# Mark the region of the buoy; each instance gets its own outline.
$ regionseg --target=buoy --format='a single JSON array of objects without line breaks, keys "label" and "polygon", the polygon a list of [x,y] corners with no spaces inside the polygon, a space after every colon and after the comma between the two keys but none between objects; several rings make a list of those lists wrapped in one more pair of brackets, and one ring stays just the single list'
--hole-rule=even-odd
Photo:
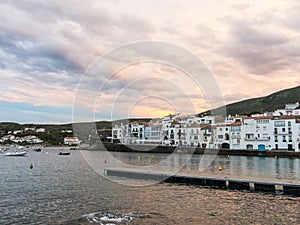
[{"label": "buoy", "polygon": [[141,158],[139,154],[138,156],[138,160],[142,159]]},{"label": "buoy", "polygon": [[31,163],[29,167],[31,169],[33,169],[33,165]]},{"label": "buoy", "polygon": [[275,159],[277,159],[277,156],[275,156]]},{"label": "buoy", "polygon": [[104,161],[105,165],[107,162],[106,158]]},{"label": "buoy", "polygon": [[222,171],[222,167],[221,164],[218,168],[218,171]]},{"label": "buoy", "polygon": [[230,158],[230,155],[229,155],[226,157]]}]

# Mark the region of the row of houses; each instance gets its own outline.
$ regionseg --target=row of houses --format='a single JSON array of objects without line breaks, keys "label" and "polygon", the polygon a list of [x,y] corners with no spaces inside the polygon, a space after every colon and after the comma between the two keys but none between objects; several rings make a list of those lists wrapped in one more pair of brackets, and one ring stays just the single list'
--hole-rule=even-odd
[{"label": "row of houses", "polygon": [[21,130],[8,131],[7,134],[11,134],[15,135],[24,133],[29,132],[42,133],[46,132],[46,129],[44,128],[26,127],[28,128],[23,128],[25,129]]},{"label": "row of houses", "polygon": [[149,122],[136,122],[116,124],[112,130],[112,135],[110,138],[112,142],[119,142],[125,144],[153,144],[179,146],[184,146],[208,148],[229,149],[247,149],[270,150],[281,150],[300,151],[300,114],[299,103],[285,105],[285,109],[281,109],[271,112],[249,116],[230,116],[223,118],[216,116],[210,116],[198,117],[194,115],[175,114],[164,117],[160,119],[154,119]]},{"label": "row of houses", "polygon": [[0,138],[0,142],[2,142],[2,143],[7,141],[11,141],[15,143],[23,143],[23,142],[32,144],[36,144],[43,143],[43,140],[42,140],[34,135],[29,135],[22,137],[17,137],[11,134],[7,134],[9,135],[6,135]]}]

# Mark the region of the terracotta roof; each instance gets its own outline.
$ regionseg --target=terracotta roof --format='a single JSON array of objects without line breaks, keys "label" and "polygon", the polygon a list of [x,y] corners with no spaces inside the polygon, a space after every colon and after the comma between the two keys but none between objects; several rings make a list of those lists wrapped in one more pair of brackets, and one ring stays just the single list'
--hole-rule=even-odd
[{"label": "terracotta roof", "polygon": [[190,125],[187,127],[198,127],[202,128],[208,126],[208,124],[194,124],[196,123]]},{"label": "terracotta roof", "polygon": [[277,118],[280,119],[295,119],[298,117],[294,115],[284,115]]},{"label": "terracotta roof", "polygon": [[232,125],[230,124],[220,124],[216,125],[213,126],[217,127],[226,127]]},{"label": "terracotta roof", "polygon": [[273,116],[260,116],[256,117],[252,117],[256,120],[265,119],[273,119]]}]

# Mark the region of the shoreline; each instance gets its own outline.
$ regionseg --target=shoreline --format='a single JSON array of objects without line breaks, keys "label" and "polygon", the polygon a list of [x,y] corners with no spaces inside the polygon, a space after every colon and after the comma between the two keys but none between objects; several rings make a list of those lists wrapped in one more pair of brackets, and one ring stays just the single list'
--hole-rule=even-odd
[{"label": "shoreline", "polygon": [[138,145],[127,145],[112,143],[103,143],[100,145],[96,145],[89,147],[84,148],[79,148],[79,150],[107,151],[112,152],[122,152],[145,153],[162,153],[169,154],[174,153],[183,154],[187,153],[188,154],[204,154],[234,156],[258,156],[265,157],[286,158],[300,158],[300,152],[291,151],[283,150],[267,150],[263,151],[255,150],[248,150],[214,149],[205,149],[196,147],[194,148],[190,147],[186,147],[164,146]]}]

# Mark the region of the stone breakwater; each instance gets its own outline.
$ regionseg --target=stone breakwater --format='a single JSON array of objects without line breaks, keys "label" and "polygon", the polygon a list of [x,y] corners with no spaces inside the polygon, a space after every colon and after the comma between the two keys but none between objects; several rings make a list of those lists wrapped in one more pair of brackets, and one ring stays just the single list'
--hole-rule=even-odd
[{"label": "stone breakwater", "polygon": [[264,151],[254,150],[239,150],[217,149],[206,149],[195,147],[196,148],[191,147],[187,147],[163,146],[139,145],[129,145],[131,144],[126,145],[113,143],[105,143],[98,145],[100,144],[84,148],[87,150],[98,150],[102,151],[104,150],[112,152],[129,152],[152,153],[168,153],[166,154],[177,153],[210,154],[242,156],[260,156],[269,157],[292,158],[300,158],[300,152],[289,151],[285,150],[285,151],[274,150],[270,151],[268,150]]}]

